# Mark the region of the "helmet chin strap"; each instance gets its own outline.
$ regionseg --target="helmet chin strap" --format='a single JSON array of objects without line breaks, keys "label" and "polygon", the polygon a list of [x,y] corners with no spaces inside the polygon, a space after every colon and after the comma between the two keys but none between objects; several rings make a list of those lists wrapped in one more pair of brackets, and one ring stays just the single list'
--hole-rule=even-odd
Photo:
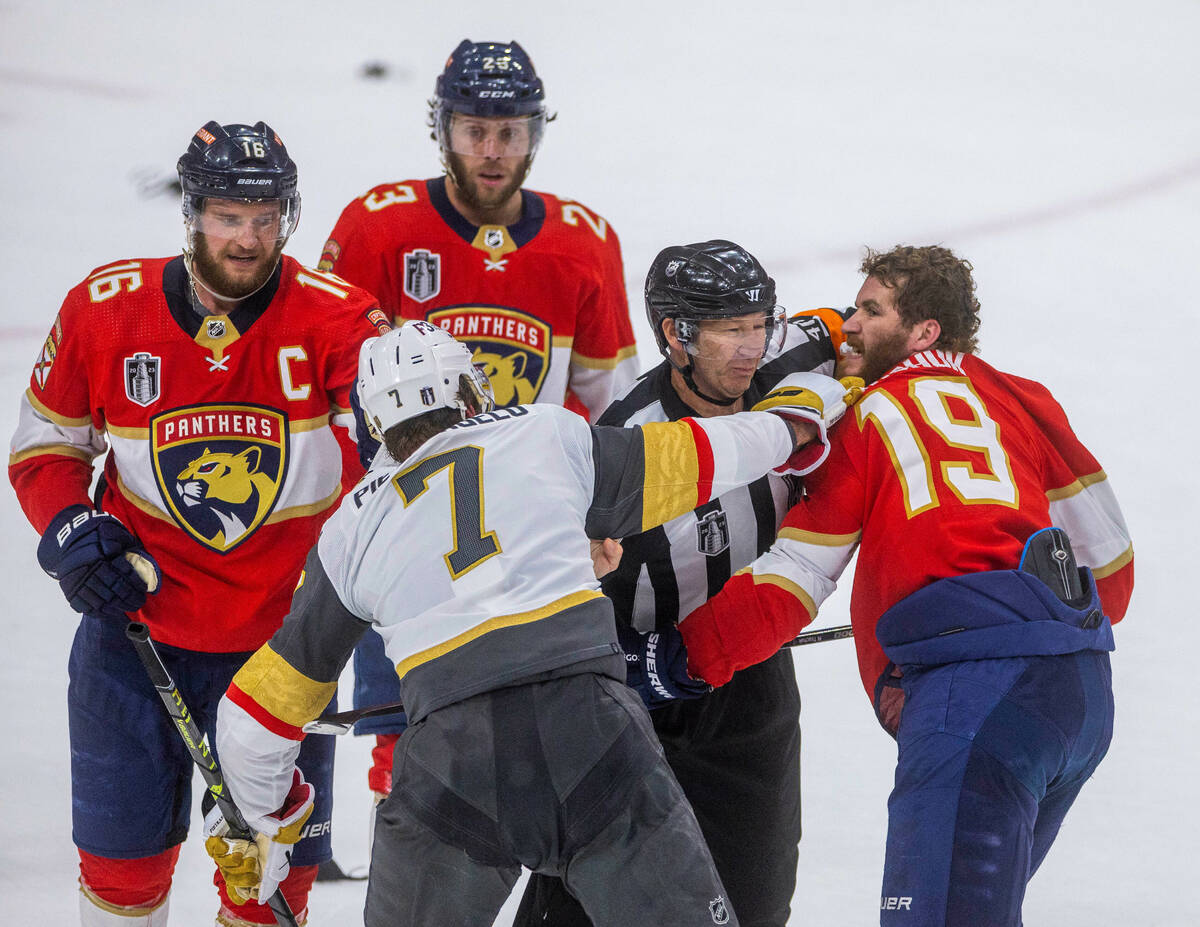
[{"label": "helmet chin strap", "polygon": [[680,366],[668,355],[668,360],[674,369],[680,373],[689,389],[703,400],[722,407],[729,407],[741,400],[741,396],[730,399],[717,398],[704,393],[697,385],[693,377],[694,366],[690,360],[684,368]]}]

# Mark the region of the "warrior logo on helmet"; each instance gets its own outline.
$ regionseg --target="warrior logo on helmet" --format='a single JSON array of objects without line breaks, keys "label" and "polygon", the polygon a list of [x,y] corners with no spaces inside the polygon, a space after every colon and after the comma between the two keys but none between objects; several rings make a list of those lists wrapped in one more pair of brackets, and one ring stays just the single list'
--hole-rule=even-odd
[{"label": "warrior logo on helmet", "polygon": [[173,410],[154,417],[151,422],[151,450],[159,491],[166,508],[181,527],[203,546],[224,554],[242,543],[264,523],[274,508],[286,476],[289,456],[286,415],[268,407],[246,404],[210,404]]}]

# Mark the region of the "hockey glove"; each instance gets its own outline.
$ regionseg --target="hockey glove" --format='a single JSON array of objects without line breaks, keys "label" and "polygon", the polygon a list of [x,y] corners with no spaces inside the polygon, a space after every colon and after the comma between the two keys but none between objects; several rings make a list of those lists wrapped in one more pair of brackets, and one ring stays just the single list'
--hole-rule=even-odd
[{"label": "hockey glove", "polygon": [[765,411],[781,416],[786,420],[806,422],[816,426],[817,436],[815,440],[800,447],[776,472],[803,475],[816,469],[828,456],[829,448],[827,432],[859,397],[864,387],[863,380],[850,376],[839,380],[816,373],[798,372],[790,374],[782,380],[761,400],[753,406],[753,411]]},{"label": "hockey glove", "polygon": [[627,684],[637,692],[647,707],[652,710],[682,699],[693,699],[706,694],[713,688],[702,680],[691,677],[687,671],[687,654],[679,631],[674,626],[667,632],[642,633],[618,622],[618,637],[626,658]]},{"label": "hockey glove", "polygon": [[356,379],[351,386],[349,398],[355,425],[355,435],[358,457],[364,469],[369,470],[381,446],[381,442],[375,437],[365,415],[359,399]]},{"label": "hockey glove", "polygon": [[46,573],[58,581],[69,604],[75,611],[95,616],[121,619],[145,605],[147,593],[157,590],[162,575],[155,561],[121,522],[113,516],[95,511],[83,504],[75,504],[64,509],[54,517],[39,543],[37,554],[39,563]]},{"label": "hockey glove", "polygon": [[314,808],[315,788],[305,781],[300,769],[294,769],[292,785],[282,807],[270,816],[269,821],[278,825],[275,834],[256,833],[254,840],[229,837],[229,827],[218,806],[214,806],[205,817],[205,848],[220,870],[230,897],[244,905],[254,898],[262,905],[272,897],[289,872],[292,847],[301,839],[305,825]]}]

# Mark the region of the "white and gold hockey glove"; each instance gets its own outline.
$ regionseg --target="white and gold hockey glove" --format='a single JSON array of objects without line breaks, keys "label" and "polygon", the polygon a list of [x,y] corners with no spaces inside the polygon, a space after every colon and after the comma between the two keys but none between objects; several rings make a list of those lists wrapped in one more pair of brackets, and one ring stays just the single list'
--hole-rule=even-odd
[{"label": "white and gold hockey glove", "polygon": [[784,377],[765,397],[753,406],[752,410],[769,412],[790,420],[805,422],[815,426],[817,434],[814,440],[798,448],[784,464],[776,468],[776,472],[803,475],[816,469],[827,458],[829,451],[828,431],[858,399],[864,388],[864,381],[856,377],[846,377],[839,380],[824,375],[808,372],[797,372]]},{"label": "white and gold hockey glove", "polygon": [[253,840],[229,837],[229,828],[219,808],[214,806],[205,817],[205,849],[219,867],[231,898],[243,905],[255,898],[262,905],[273,895],[290,870],[291,849],[303,835],[304,826],[314,808],[315,788],[305,781],[301,772],[295,768],[291,788],[282,807],[268,818],[267,830],[277,823],[274,834],[258,832]]}]

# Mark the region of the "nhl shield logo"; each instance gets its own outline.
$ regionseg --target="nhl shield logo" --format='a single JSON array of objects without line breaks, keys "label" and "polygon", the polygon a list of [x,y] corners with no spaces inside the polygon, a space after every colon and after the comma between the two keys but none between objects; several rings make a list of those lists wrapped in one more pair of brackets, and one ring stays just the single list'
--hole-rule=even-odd
[{"label": "nhl shield logo", "polygon": [[130,401],[143,407],[149,406],[158,399],[161,389],[161,358],[145,352],[138,352],[124,359],[124,370],[125,392]]},{"label": "nhl shield logo", "polygon": [[425,302],[437,295],[440,291],[440,255],[423,249],[418,249],[404,254],[404,293],[417,302]]},{"label": "nhl shield logo", "polygon": [[710,557],[718,555],[728,549],[730,542],[730,536],[727,518],[724,511],[718,509],[709,512],[699,519],[697,525],[697,547],[699,552]]},{"label": "nhl shield logo", "polygon": [[290,457],[286,415],[271,408],[249,404],[207,404],[172,410],[156,416],[150,422],[152,458],[160,494],[166,507],[181,528],[207,548],[224,554],[242,543],[261,526],[273,510],[286,477]]},{"label": "nhl shield logo", "polygon": [[729,923],[730,916],[728,907],[723,896],[719,896],[710,901],[708,905],[710,916],[714,924],[721,925]]}]

